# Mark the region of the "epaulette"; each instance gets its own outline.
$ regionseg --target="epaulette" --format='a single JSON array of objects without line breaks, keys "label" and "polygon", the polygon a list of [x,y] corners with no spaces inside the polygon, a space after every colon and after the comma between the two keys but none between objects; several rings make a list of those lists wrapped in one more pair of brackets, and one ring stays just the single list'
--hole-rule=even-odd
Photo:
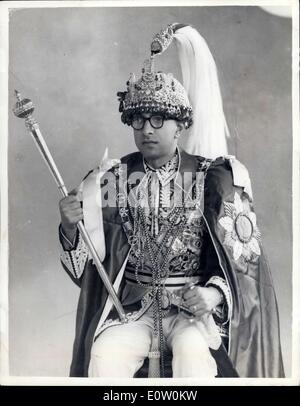
[{"label": "epaulette", "polygon": [[243,187],[245,194],[246,192],[249,197],[251,201],[253,198],[251,183],[248,170],[247,169],[234,155],[227,155],[223,157],[229,164],[230,164],[232,172],[233,178],[233,185],[239,187]]},{"label": "epaulette", "polygon": [[100,180],[103,175],[107,172],[120,165],[121,161],[120,159],[109,159],[106,157],[104,157],[99,165],[93,169],[88,172],[77,189],[82,196],[82,192],[85,186],[86,189],[88,184],[89,185],[93,185],[92,184],[96,185],[100,185]]},{"label": "epaulette", "polygon": [[211,168],[221,165],[227,164],[231,168],[233,179],[233,185],[237,187],[242,187],[244,191],[252,202],[253,198],[251,183],[248,171],[246,167],[238,160],[237,160],[235,156],[231,155],[225,155],[227,156],[222,156],[215,159],[211,162]]}]

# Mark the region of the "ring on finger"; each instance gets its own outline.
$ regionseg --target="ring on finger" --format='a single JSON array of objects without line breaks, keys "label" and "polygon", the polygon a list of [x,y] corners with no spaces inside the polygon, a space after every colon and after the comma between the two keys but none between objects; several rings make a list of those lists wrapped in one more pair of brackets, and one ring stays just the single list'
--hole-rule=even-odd
[{"label": "ring on finger", "polygon": [[197,309],[198,308],[197,305],[193,305],[191,308],[191,309],[194,313]]}]

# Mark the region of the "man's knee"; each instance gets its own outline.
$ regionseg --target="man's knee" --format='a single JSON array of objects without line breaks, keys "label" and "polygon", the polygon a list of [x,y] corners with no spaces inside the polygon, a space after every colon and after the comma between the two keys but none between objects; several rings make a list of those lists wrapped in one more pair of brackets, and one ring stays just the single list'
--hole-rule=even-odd
[{"label": "man's knee", "polygon": [[195,327],[191,326],[176,332],[173,337],[172,342],[173,360],[172,364],[174,377],[213,377],[217,375],[217,368],[214,360],[210,353],[208,345],[198,329]]}]

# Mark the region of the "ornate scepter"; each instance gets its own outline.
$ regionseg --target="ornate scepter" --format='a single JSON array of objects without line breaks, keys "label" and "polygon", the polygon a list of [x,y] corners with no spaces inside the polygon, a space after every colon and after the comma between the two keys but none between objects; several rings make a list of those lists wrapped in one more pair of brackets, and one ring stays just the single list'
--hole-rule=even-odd
[{"label": "ornate scepter", "polygon": [[[15,94],[17,98],[17,102],[13,111],[16,116],[20,118],[25,118],[25,124],[32,136],[54,179],[63,197],[68,196],[68,192],[66,187],[53,159],[39,128],[38,124],[32,115],[34,109],[32,101],[29,99],[21,99],[21,96],[19,92],[15,90]],[[107,275],[96,250],[81,220],[76,224],[83,239],[89,249],[95,265],[100,276],[118,312],[121,322],[123,323],[128,322],[122,305]]]}]

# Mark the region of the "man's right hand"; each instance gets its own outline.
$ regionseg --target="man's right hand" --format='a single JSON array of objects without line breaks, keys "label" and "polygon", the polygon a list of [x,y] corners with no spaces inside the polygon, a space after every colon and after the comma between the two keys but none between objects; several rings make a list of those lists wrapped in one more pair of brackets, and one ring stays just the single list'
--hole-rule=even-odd
[{"label": "man's right hand", "polygon": [[59,205],[60,212],[61,218],[61,225],[64,233],[67,238],[71,241],[73,241],[75,237],[77,228],[77,223],[83,219],[83,212],[78,194],[76,189],[72,190],[68,196],[60,200]]}]

